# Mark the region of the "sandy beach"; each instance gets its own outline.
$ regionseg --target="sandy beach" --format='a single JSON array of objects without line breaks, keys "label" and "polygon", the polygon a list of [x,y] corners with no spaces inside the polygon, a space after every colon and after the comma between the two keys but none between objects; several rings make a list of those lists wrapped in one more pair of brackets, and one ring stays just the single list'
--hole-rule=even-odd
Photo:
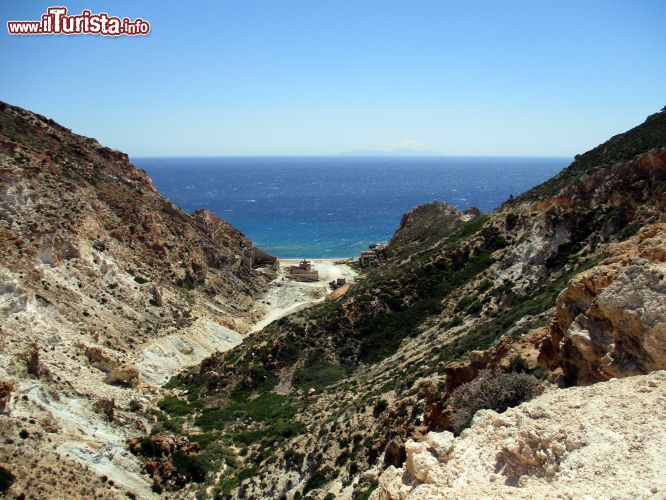
[{"label": "sandy beach", "polygon": [[277,278],[271,282],[271,288],[257,301],[259,310],[263,311],[263,317],[251,327],[250,333],[258,331],[277,319],[321,301],[333,293],[328,283],[339,278],[345,278],[348,283],[355,280],[357,274],[346,262],[350,259],[310,259],[312,269],[319,272],[319,282],[299,282],[289,278],[288,268],[293,265],[298,265],[300,259],[286,259],[280,261],[280,267]]}]

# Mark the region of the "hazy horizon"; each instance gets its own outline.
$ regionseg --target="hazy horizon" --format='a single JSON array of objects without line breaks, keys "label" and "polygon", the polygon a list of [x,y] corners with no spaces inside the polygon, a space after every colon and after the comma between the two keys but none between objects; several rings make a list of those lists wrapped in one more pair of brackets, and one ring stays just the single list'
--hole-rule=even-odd
[{"label": "hazy horizon", "polygon": [[561,155],[454,155],[443,154],[419,155],[409,155],[391,154],[388,151],[386,155],[379,154],[375,155],[363,155],[355,156],[344,153],[299,154],[252,154],[218,155],[214,154],[208,155],[130,155],[130,159],[158,159],[162,158],[169,159],[176,159],[181,158],[185,159],[208,158],[303,158],[313,157],[338,158],[342,159],[349,158],[381,158],[385,157],[396,158],[408,158],[412,159],[425,158],[440,158],[444,159],[467,158],[471,159],[496,158],[508,159],[513,158],[521,159],[538,158],[571,158],[573,161],[573,156]]}]

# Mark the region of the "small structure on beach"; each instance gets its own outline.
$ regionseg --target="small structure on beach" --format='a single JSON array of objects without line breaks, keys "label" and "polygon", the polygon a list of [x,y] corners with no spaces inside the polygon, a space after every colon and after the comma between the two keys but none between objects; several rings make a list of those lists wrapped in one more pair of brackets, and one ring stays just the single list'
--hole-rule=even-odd
[{"label": "small structure on beach", "polygon": [[385,243],[376,243],[370,245],[368,250],[362,251],[358,261],[361,268],[373,267],[377,267],[385,264],[387,257],[386,250],[389,246]]},{"label": "small structure on beach", "polygon": [[329,282],[329,285],[332,290],[335,290],[346,285],[346,279],[344,278],[338,278]]},{"label": "small structure on beach", "polygon": [[310,261],[302,260],[298,265],[289,267],[289,277],[294,280],[304,282],[314,282],[319,281],[318,271],[312,269],[312,265]]}]

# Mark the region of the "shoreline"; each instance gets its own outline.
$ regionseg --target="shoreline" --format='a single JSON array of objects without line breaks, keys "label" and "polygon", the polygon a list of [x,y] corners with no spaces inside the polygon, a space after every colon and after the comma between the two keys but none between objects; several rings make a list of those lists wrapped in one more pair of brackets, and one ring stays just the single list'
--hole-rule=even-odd
[{"label": "shoreline", "polygon": [[293,257],[285,258],[277,257],[280,262],[299,262],[303,260],[314,262],[328,262],[326,261],[335,262],[340,262],[352,260],[358,260],[358,255],[354,257],[337,257],[315,258],[305,257],[291,258]]}]

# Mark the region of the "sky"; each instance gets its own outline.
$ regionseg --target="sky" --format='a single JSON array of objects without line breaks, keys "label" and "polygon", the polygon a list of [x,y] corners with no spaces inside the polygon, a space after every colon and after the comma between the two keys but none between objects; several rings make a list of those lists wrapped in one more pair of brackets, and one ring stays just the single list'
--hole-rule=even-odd
[{"label": "sky", "polygon": [[254,0],[178,2],[168,0],[57,2],[77,14],[83,9],[150,21],[152,31],[147,37],[55,36],[9,36],[6,20],[38,20],[53,1],[3,0],[0,4],[0,99],[48,116],[77,132],[135,156],[286,155],[332,154],[355,149],[392,150],[404,148],[467,156],[574,156],[639,123],[666,104],[666,0],[455,1],[443,0]]}]

